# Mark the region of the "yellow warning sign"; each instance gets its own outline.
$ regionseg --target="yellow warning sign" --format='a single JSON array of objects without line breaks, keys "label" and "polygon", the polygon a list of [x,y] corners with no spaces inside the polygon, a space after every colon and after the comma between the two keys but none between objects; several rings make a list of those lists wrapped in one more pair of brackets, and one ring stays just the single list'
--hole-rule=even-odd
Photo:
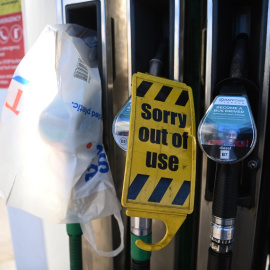
[{"label": "yellow warning sign", "polygon": [[[186,215],[193,211],[195,183],[195,169],[196,151],[195,118],[192,91],[190,87],[182,83],[177,82],[141,73],[138,73],[133,76],[131,114],[127,158],[124,184],[122,198],[122,205],[128,208],[127,214],[143,217],[142,212],[147,212],[147,217],[163,219],[168,220],[167,216],[176,215],[179,221],[179,215]],[[158,250],[152,247],[147,250]]]}]

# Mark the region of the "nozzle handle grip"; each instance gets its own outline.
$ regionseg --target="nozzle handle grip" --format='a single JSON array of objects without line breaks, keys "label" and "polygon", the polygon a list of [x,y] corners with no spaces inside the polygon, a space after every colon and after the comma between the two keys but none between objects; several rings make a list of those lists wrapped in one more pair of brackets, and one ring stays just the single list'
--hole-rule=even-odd
[{"label": "nozzle handle grip", "polygon": [[225,219],[230,218],[235,218],[237,209],[238,185],[238,181],[240,169],[240,163],[230,164],[223,164],[217,163],[216,168],[216,175],[215,180],[213,200],[212,209],[212,214],[217,217]]}]

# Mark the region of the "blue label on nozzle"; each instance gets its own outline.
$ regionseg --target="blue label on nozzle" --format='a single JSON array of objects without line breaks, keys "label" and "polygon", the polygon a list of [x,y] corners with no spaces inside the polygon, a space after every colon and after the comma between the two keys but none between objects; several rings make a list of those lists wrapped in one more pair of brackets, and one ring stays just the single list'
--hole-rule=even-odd
[{"label": "blue label on nozzle", "polygon": [[128,143],[129,127],[130,123],[131,100],[131,97],[130,97],[121,111],[117,114],[113,123],[113,135],[115,140],[119,147],[120,147],[124,150],[127,151]]},{"label": "blue label on nozzle", "polygon": [[233,163],[241,160],[248,156],[254,147],[256,140],[256,128],[247,98],[244,96],[228,96],[220,95],[213,102],[199,125],[198,136],[199,143],[202,149],[207,155],[210,158],[218,162],[225,163]]}]

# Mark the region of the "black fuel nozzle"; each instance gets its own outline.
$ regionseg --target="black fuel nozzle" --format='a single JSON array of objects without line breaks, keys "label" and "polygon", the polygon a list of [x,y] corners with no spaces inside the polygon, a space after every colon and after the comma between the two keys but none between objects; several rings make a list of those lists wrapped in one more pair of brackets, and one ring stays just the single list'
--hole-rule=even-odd
[{"label": "black fuel nozzle", "polygon": [[199,125],[198,132],[199,145],[209,158],[216,162],[216,169],[212,209],[212,220],[210,226],[210,236],[211,242],[209,250],[208,265],[208,270],[227,270],[231,269],[232,255],[232,244],[234,237],[234,226],[237,209],[238,189],[241,161],[247,157],[252,151],[255,145],[257,136],[255,124],[247,96],[247,92],[252,93],[257,90],[255,85],[249,80],[245,78],[248,72],[247,67],[248,38],[247,34],[239,34],[237,37],[230,70],[230,78],[221,81],[215,88],[213,93],[216,97]]}]

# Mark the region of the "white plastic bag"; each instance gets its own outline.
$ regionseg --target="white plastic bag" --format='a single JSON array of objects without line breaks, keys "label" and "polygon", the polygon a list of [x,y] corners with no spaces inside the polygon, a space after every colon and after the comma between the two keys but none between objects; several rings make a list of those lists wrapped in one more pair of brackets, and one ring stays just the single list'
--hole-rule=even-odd
[{"label": "white plastic bag", "polygon": [[[96,60],[97,40],[94,32],[77,25],[58,25],[46,27],[34,45],[23,59],[16,70],[10,85],[2,112],[0,126],[0,190],[8,205],[19,208],[46,220],[58,223],[80,223],[86,238],[99,254],[107,256],[116,256],[123,248],[123,226],[120,214],[120,205],[117,199],[107,158],[103,148],[102,133],[101,84]],[[111,215],[115,215],[118,221],[122,240],[120,247],[116,251],[108,252],[103,252],[96,249],[92,228],[91,220]]]}]

